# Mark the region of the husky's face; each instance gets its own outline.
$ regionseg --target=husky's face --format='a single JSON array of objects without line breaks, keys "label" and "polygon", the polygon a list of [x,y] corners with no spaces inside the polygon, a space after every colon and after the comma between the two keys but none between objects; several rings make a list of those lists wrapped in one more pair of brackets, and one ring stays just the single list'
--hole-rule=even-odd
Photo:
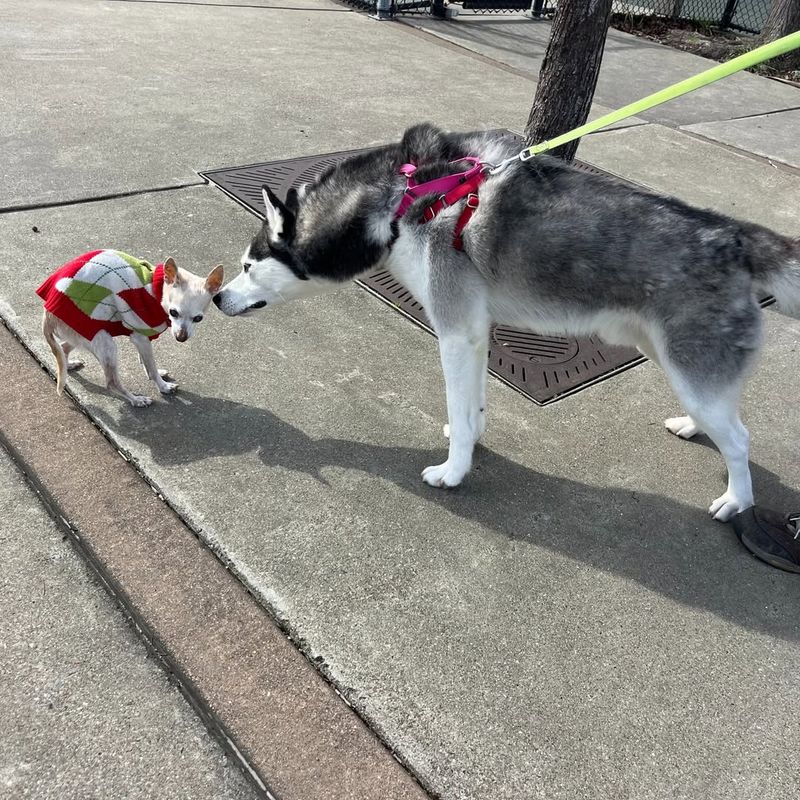
[{"label": "husky's face", "polygon": [[254,240],[242,257],[242,270],[214,299],[215,304],[228,316],[241,316],[270,305],[276,305],[296,299],[320,294],[337,289],[341,284],[331,281],[300,275],[277,257],[270,254],[258,256]]},{"label": "husky's face", "polygon": [[203,319],[205,313],[215,294],[219,291],[224,279],[223,269],[221,265],[214,268],[205,279],[176,266],[175,261],[170,257],[164,261],[164,280],[162,298],[162,306],[170,318],[170,329],[175,339],[180,342],[185,342],[194,334],[196,327]]},{"label": "husky's face", "polygon": [[258,309],[304,297],[313,296],[337,289],[341,284],[335,281],[309,276],[302,267],[297,264],[289,246],[293,238],[295,218],[293,212],[300,200],[296,192],[290,193],[285,206],[266,186],[262,191],[266,212],[266,217],[259,233],[255,236],[242,257],[242,272],[214,297],[214,303],[228,316],[241,316]]}]

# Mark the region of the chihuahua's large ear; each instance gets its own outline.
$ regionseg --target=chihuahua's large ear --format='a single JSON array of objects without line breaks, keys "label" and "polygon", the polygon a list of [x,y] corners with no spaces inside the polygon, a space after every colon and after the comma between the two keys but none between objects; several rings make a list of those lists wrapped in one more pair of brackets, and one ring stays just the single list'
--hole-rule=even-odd
[{"label": "chihuahua's large ear", "polygon": [[265,184],[262,188],[262,196],[266,212],[266,223],[269,229],[270,241],[291,240],[294,230],[294,215]]},{"label": "chihuahua's large ear", "polygon": [[219,292],[224,280],[224,271],[222,265],[217,265],[209,274],[205,283],[205,289],[210,295],[214,296]]},{"label": "chihuahua's large ear", "polygon": [[179,282],[179,274],[177,265],[172,257],[168,257],[165,261],[163,270],[164,276],[164,282],[171,285]]}]

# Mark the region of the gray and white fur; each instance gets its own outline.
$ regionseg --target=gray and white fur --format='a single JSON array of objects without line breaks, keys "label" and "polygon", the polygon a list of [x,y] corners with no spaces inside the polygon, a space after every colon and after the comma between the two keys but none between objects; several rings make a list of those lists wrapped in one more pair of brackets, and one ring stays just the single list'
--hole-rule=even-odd
[{"label": "gray and white fur", "polygon": [[464,201],[419,225],[421,210],[435,198],[420,198],[398,222],[393,219],[406,185],[398,167],[407,161],[418,165],[417,182],[466,169],[451,160],[472,155],[492,164],[517,153],[515,139],[491,133],[447,134],[428,124],[409,128],[401,142],[344,161],[298,192],[290,192],[285,205],[265,186],[266,221],[243,255],[243,270],[214,300],[226,315],[242,315],[258,308],[335,289],[353,277],[380,266],[391,270],[425,308],[437,334],[446,386],[449,439],[448,460],[423,470],[423,480],[437,487],[456,487],[470,470],[474,445],[485,429],[485,394],[489,327],[493,321],[556,335],[598,335],[610,344],[633,345],[663,369],[686,414],[666,421],[667,429],[686,439],[703,430],[718,447],[728,468],[728,488],[708,509],[716,519],[725,520],[754,503],[748,460],[749,436],[737,413],[742,386],[754,364],[762,340],[762,315],[757,298],[772,293],[787,312],[800,311],[800,243],[761,227],[580,171],[544,155],[489,176],[480,189],[480,206],[465,229],[463,253],[452,248],[453,230]]}]

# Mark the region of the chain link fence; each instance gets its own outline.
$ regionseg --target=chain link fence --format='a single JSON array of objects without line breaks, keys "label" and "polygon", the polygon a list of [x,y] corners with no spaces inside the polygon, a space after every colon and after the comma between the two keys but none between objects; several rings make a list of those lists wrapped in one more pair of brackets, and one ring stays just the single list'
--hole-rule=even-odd
[{"label": "chain link fence", "polygon": [[355,8],[368,11],[380,18],[390,18],[397,15],[421,14],[445,19],[453,17],[452,11],[468,11],[473,13],[484,14],[527,11],[531,9],[532,0],[342,0],[347,4]]},{"label": "chain link fence", "polygon": [[[759,33],[768,14],[771,0],[615,0],[612,12],[633,17],[654,17],[693,22],[711,27],[736,30],[751,33]],[[457,0],[372,0],[344,0],[351,6],[368,11],[377,16],[387,18],[400,14],[423,14],[444,18],[449,16],[448,9],[461,10],[479,14],[508,12],[531,11],[533,17],[550,16],[557,8],[558,0]]]},{"label": "chain link fence", "polygon": [[713,27],[738,30],[750,33],[759,33],[769,12],[771,0],[616,0],[613,7],[613,12],[634,16],[651,16],[695,22]]}]

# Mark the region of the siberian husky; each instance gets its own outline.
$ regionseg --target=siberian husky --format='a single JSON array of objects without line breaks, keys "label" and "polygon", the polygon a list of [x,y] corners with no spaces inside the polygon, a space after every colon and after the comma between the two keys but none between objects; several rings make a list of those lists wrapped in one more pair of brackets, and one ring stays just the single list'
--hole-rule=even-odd
[{"label": "siberian husky", "polygon": [[449,452],[445,463],[425,468],[421,477],[433,487],[455,487],[470,470],[474,444],[484,431],[488,336],[492,320],[542,333],[581,336],[595,333],[611,344],[632,345],[662,367],[686,414],[664,422],[669,431],[686,439],[703,430],[719,448],[728,469],[727,490],[710,505],[709,513],[722,522],[754,504],[748,460],[749,436],[738,415],[739,394],[759,351],[763,328],[758,298],[770,292],[787,311],[800,310],[800,243],[762,227],[641,191],[608,178],[588,174],[544,155],[488,175],[478,191],[479,206],[463,231],[463,251],[454,247],[454,230],[467,202],[463,199],[426,222],[423,213],[437,197],[417,198],[400,219],[396,215],[409,184],[401,165],[417,165],[417,179],[429,179],[464,171],[466,165],[456,160],[471,156],[491,165],[516,154],[520,146],[513,138],[491,133],[447,134],[426,123],[408,129],[400,143],[352,157],[327,171],[317,181],[290,192],[284,204],[265,186],[266,219],[242,257],[243,270],[213,300],[229,316],[332,290],[365,271],[387,267],[424,306],[438,337],[447,397]]}]

